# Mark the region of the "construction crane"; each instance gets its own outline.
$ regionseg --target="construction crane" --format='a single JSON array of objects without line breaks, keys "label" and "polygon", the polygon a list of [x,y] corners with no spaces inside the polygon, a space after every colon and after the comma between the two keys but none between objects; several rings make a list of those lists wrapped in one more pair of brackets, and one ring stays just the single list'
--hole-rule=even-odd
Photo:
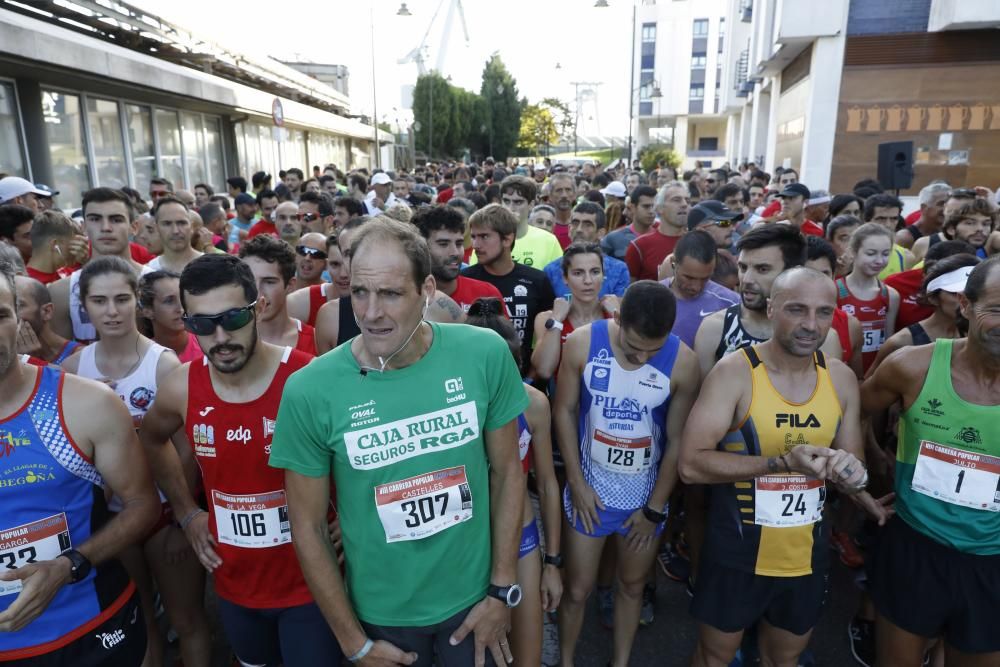
[{"label": "construction crane", "polygon": [[[448,46],[448,40],[452,27],[456,10],[459,16],[466,45],[468,45],[470,40],[463,8],[461,0],[448,0],[448,9],[444,22],[435,70],[440,72],[443,68]],[[436,20],[446,0],[439,0],[438,4],[419,45],[397,61],[398,64],[416,63],[418,74],[422,76],[427,74],[426,55],[428,48],[427,42]]]}]

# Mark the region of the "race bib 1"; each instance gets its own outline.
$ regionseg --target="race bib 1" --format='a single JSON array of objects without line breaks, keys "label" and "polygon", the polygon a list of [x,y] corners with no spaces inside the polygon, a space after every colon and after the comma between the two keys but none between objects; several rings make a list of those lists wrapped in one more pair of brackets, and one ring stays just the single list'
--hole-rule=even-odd
[{"label": "race bib 1", "polygon": [[1000,458],[968,451],[927,441],[922,441],[917,459],[911,486],[914,491],[954,505],[995,512],[1000,511]]},{"label": "race bib 1", "polygon": [[880,349],[883,342],[884,326],[884,322],[871,322],[866,324],[870,324],[872,328],[867,327],[863,327],[863,341],[862,352],[876,352]]},{"label": "race bib 1", "polygon": [[[72,547],[65,512],[9,529],[0,531],[0,565],[9,570],[17,569],[27,564],[56,559],[62,552]],[[15,581],[0,581],[0,596],[19,593],[23,585],[19,579]]]},{"label": "race bib 1", "polygon": [[219,543],[242,548],[268,548],[292,542],[286,497],[283,490],[257,494],[232,495],[213,490],[213,500]]},{"label": "race bib 1", "polygon": [[647,471],[651,465],[652,459],[651,437],[627,438],[611,435],[595,429],[591,444],[591,458],[600,466],[608,471],[627,474],[637,474]]},{"label": "race bib 1", "polygon": [[808,478],[802,475],[761,476],[755,480],[755,524],[763,526],[783,528],[810,525],[820,521],[825,499],[825,483],[820,480]]},{"label": "race bib 1", "polygon": [[376,486],[375,491],[376,508],[384,530],[387,543],[423,539],[471,519],[473,515],[473,500],[464,465],[459,466]]}]

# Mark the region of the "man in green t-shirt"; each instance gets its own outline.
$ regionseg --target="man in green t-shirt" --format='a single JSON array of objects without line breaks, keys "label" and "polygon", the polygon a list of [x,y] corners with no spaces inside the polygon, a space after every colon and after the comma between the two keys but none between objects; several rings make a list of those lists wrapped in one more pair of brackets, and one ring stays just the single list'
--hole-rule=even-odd
[{"label": "man in green t-shirt", "polygon": [[[996,392],[1000,381],[1000,257],[993,257],[970,270],[967,266],[940,277],[942,290],[959,293],[959,314],[968,321],[968,336],[963,339],[938,338],[932,345],[912,346],[891,354],[861,386],[862,405],[869,414],[876,414],[899,402],[902,406],[894,475],[896,517],[890,522],[867,559],[869,587],[876,611],[876,646],[879,665],[921,665],[927,645],[942,636],[949,665],[1000,665],[1000,634],[996,630],[996,613],[1000,590],[1000,449],[996,426],[1000,413]],[[939,289],[933,280],[926,291]]]},{"label": "man in green t-shirt", "polygon": [[[435,292],[427,244],[408,224],[376,219],[364,226],[352,245],[351,277],[352,307],[362,335],[324,355],[288,379],[276,422],[269,464],[286,469],[286,491],[297,553],[309,587],[347,656],[358,664],[482,665],[486,648],[499,665],[511,659],[506,637],[510,607],[516,606],[521,594],[515,582],[524,479],[518,458],[516,419],[529,402],[505,341],[489,330],[424,322],[424,312]],[[343,582],[326,526],[331,471],[335,481],[347,580]]]}]

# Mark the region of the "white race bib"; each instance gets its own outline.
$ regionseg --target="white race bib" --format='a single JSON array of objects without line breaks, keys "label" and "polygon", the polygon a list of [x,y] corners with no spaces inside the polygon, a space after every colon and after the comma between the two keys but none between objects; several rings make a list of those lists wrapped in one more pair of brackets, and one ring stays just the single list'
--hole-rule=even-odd
[{"label": "white race bib", "polygon": [[995,512],[1000,511],[1000,458],[971,452],[922,440],[917,459],[911,486],[914,491],[954,505]]},{"label": "white race bib", "polygon": [[651,465],[652,459],[652,440],[649,436],[638,438],[627,438],[611,435],[595,429],[591,445],[591,457],[600,467],[612,472],[628,474],[637,474],[647,471]]},{"label": "white race bib", "polygon": [[825,499],[825,483],[820,480],[808,478],[803,475],[778,475],[756,478],[755,483],[755,524],[763,526],[783,528],[810,525],[820,521]]},{"label": "white race bib", "polygon": [[473,500],[464,465],[429,473],[377,486],[375,490],[376,508],[384,530],[387,543],[423,539],[471,519],[473,515]]},{"label": "white race bib", "polygon": [[286,498],[284,490],[246,495],[232,495],[213,490],[213,500],[217,530],[220,543],[243,548],[267,548],[288,543],[292,541]]},{"label": "white race bib", "polygon": [[[871,328],[863,327],[863,341],[862,352],[876,352],[880,349],[883,342],[883,337],[884,329],[880,328]],[[884,325],[873,321],[872,326],[882,326]]]},{"label": "white race bib", "polygon": [[[9,529],[0,531],[0,566],[8,570],[14,570],[28,564],[55,559],[63,552],[72,547],[65,512]],[[0,581],[0,595],[18,594],[22,588],[22,581]]]}]

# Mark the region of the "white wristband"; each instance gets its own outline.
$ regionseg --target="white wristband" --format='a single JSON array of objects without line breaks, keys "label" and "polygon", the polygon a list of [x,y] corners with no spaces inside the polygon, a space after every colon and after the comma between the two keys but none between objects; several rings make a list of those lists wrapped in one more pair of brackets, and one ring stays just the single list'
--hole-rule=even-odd
[{"label": "white wristband", "polygon": [[349,662],[356,663],[366,657],[373,647],[375,643],[369,638],[367,638],[363,646],[353,655],[347,658]]}]

